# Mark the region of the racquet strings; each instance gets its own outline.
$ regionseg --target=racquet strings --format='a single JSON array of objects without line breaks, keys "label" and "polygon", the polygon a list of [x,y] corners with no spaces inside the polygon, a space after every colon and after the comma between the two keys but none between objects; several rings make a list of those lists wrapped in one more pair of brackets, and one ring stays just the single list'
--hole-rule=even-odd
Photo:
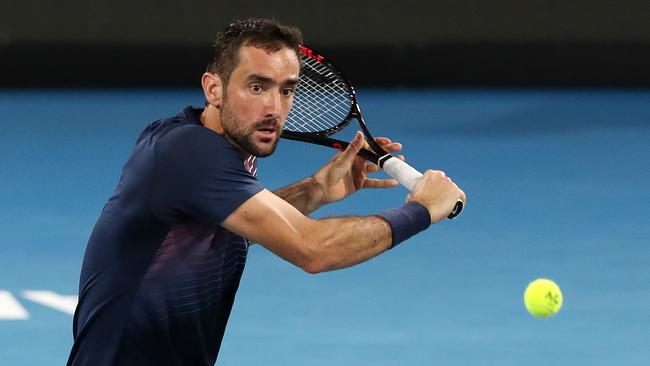
[{"label": "racquet strings", "polygon": [[306,56],[302,56],[301,72],[298,85],[294,95],[292,108],[286,120],[284,129],[292,132],[324,134],[328,135],[345,126],[349,121],[348,117],[350,113],[353,103],[350,90],[347,84],[338,73],[333,72],[328,64]]}]

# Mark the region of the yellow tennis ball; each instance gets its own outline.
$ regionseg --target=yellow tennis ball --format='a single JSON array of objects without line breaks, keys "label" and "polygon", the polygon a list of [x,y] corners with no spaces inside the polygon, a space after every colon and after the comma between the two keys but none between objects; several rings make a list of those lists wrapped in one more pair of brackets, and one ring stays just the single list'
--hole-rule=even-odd
[{"label": "yellow tennis ball", "polygon": [[526,289],[524,295],[524,303],[529,313],[536,317],[550,317],[559,311],[562,305],[563,299],[562,293],[558,285],[554,282],[552,280],[540,278],[531,282]]}]

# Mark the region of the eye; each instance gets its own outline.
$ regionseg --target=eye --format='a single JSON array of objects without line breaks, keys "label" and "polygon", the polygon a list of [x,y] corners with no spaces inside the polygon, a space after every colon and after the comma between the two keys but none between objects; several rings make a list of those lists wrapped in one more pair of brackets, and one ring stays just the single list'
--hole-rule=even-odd
[{"label": "eye", "polygon": [[249,86],[251,91],[254,93],[260,93],[264,90],[263,89],[262,85],[258,84],[252,84]]},{"label": "eye", "polygon": [[295,93],[295,89],[293,88],[286,88],[282,90],[282,95],[287,96],[291,96]]}]

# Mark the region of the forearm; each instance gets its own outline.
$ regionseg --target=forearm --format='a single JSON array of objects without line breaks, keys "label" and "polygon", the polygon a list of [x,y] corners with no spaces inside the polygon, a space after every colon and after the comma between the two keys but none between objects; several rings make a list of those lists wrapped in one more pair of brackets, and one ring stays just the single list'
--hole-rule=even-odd
[{"label": "forearm", "polygon": [[313,231],[308,240],[314,252],[311,261],[305,270],[311,273],[315,273],[339,269],[355,265],[366,261],[380,254],[391,247],[392,241],[391,228],[387,221],[377,216],[357,217],[347,216],[317,220],[313,226]]},{"label": "forearm", "polygon": [[293,206],[303,214],[308,215],[322,206],[324,198],[324,193],[312,177],[309,177],[275,191],[273,193]]},{"label": "forearm", "polygon": [[262,190],[239,207],[221,223],[223,227],[254,242],[258,242],[274,253],[310,273],[317,273],[351,266],[365,261],[396,245],[428,227],[431,223],[431,218],[427,209],[422,205],[415,203],[409,203],[399,208],[380,212],[377,216],[355,217],[338,217],[315,220],[306,217],[286,201],[267,190]]}]

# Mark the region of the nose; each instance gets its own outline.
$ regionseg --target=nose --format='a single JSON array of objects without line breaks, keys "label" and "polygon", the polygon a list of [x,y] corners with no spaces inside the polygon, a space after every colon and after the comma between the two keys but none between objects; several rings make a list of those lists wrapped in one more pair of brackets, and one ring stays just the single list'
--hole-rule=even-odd
[{"label": "nose", "polygon": [[281,96],[278,91],[274,91],[267,94],[267,98],[265,100],[265,109],[264,111],[265,117],[279,117],[282,106]]}]

